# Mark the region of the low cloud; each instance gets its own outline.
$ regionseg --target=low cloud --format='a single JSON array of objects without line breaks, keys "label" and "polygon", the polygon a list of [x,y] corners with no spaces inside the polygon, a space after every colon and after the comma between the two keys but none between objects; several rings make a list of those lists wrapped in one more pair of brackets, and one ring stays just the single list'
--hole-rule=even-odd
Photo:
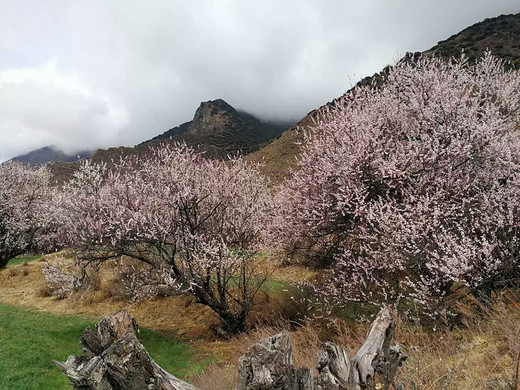
[{"label": "low cloud", "polygon": [[0,72],[0,144],[7,149],[10,154],[14,155],[36,148],[52,144],[67,152],[96,148],[118,142],[120,133],[128,123],[126,110],[102,95],[82,84],[74,77],[60,72],[55,62],[49,62],[38,68],[7,69]]},{"label": "low cloud", "polygon": [[485,18],[520,11],[518,0],[474,0],[419,2],[413,0],[352,2],[348,1],[267,1],[218,0],[199,2],[188,0],[156,0],[152,2],[86,0],[21,0],[9,5],[0,18],[0,160],[46,145],[55,144],[68,150],[135,144],[190,119],[201,101],[223,98],[232,105],[267,119],[297,120],[311,110],[340,95],[361,78],[378,71],[408,51],[422,51],[466,27]]}]

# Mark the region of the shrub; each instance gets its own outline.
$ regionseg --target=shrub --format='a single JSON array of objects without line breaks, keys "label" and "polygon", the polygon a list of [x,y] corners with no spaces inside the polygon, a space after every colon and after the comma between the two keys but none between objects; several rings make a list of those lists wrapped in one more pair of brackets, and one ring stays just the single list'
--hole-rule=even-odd
[{"label": "shrub", "polygon": [[86,264],[77,257],[72,259],[61,256],[54,256],[51,258],[46,259],[44,268],[42,270],[43,275],[52,294],[61,299],[70,296],[73,292],[88,288],[94,290],[98,288],[100,284],[100,279],[96,272],[95,268],[96,264]]},{"label": "shrub", "polygon": [[136,302],[144,298],[156,298],[174,295],[179,292],[180,288],[171,277],[171,273],[168,267],[163,264],[153,266],[136,260],[130,259],[130,261],[120,261],[115,269],[116,275],[116,281],[112,281],[119,284],[124,296],[126,296],[131,303]]}]

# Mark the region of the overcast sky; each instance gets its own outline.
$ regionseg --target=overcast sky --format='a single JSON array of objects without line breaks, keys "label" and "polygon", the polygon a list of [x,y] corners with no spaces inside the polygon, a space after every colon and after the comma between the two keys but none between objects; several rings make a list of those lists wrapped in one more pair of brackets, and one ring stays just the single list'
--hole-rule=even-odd
[{"label": "overcast sky", "polygon": [[200,102],[222,98],[232,105],[266,119],[298,120],[311,110],[344,93],[352,84],[394,62],[407,51],[423,51],[474,23],[499,14],[520,12],[520,2],[516,0],[235,0],[142,0],[0,0],[0,161],[52,143],[68,150],[136,144],[191,119]]}]

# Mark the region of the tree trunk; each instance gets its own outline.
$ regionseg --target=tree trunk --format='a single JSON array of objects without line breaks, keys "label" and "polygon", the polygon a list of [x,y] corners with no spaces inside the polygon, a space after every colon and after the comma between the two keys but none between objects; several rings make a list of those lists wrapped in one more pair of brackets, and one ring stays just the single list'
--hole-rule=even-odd
[{"label": "tree trunk", "polygon": [[129,390],[134,389],[159,390],[195,390],[193,386],[180,380],[163,369],[151,358],[137,338],[138,328],[134,319],[130,317],[127,311],[121,311],[106,318],[99,323],[94,331],[90,328],[86,329],[80,341],[85,355],[79,356],[70,356],[65,363],[53,362],[68,376],[73,388],[80,390]]},{"label": "tree trunk", "polygon": [[23,251],[19,250],[4,250],[0,249],[0,269],[6,268],[9,261],[15,257],[24,253]]},{"label": "tree trunk", "polygon": [[2,269],[6,268],[7,265],[10,259],[10,258],[5,257],[4,259],[4,257],[0,257],[0,269]]},{"label": "tree trunk", "polygon": [[227,313],[229,312],[222,313],[218,313],[221,320],[224,331],[229,335],[235,335],[246,332],[247,329],[246,324],[247,312],[246,314],[242,313],[236,315]]}]

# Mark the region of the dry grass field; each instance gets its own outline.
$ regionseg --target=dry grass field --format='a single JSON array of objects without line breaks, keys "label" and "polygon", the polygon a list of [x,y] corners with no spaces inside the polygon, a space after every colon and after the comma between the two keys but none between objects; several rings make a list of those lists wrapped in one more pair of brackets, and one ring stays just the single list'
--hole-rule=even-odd
[{"label": "dry grass field", "polygon": [[[261,309],[252,315],[257,320],[251,332],[226,340],[216,338],[214,330],[217,318],[210,310],[183,296],[144,301],[131,305],[117,293],[116,284],[112,277],[112,268],[109,264],[103,268],[100,280],[95,290],[73,295],[67,299],[59,299],[49,296],[41,270],[44,265],[42,259],[15,265],[0,271],[0,303],[57,315],[73,316],[93,321],[123,308],[128,309],[141,326],[158,332],[168,338],[180,339],[188,344],[194,360],[207,361],[212,358],[215,362],[203,374],[187,378],[202,389],[233,389],[236,383],[238,358],[254,342],[290,326],[296,364],[314,367],[316,353],[324,339],[331,339],[345,346],[351,355],[362,343],[368,324],[354,324],[336,320],[335,326],[325,327],[323,321],[297,327],[281,315],[277,319],[277,313],[287,309],[288,299],[277,299],[288,284],[313,276],[306,270],[295,267],[282,268],[276,271],[276,281],[267,284],[266,292],[259,296]],[[504,293],[495,305],[489,307],[468,303],[458,308],[463,314],[463,321],[459,326],[452,329],[445,327],[435,330],[411,325],[404,318],[400,319],[395,339],[400,343],[409,358],[399,375],[407,389],[515,389],[517,357],[520,350],[520,304],[515,293]]]}]

